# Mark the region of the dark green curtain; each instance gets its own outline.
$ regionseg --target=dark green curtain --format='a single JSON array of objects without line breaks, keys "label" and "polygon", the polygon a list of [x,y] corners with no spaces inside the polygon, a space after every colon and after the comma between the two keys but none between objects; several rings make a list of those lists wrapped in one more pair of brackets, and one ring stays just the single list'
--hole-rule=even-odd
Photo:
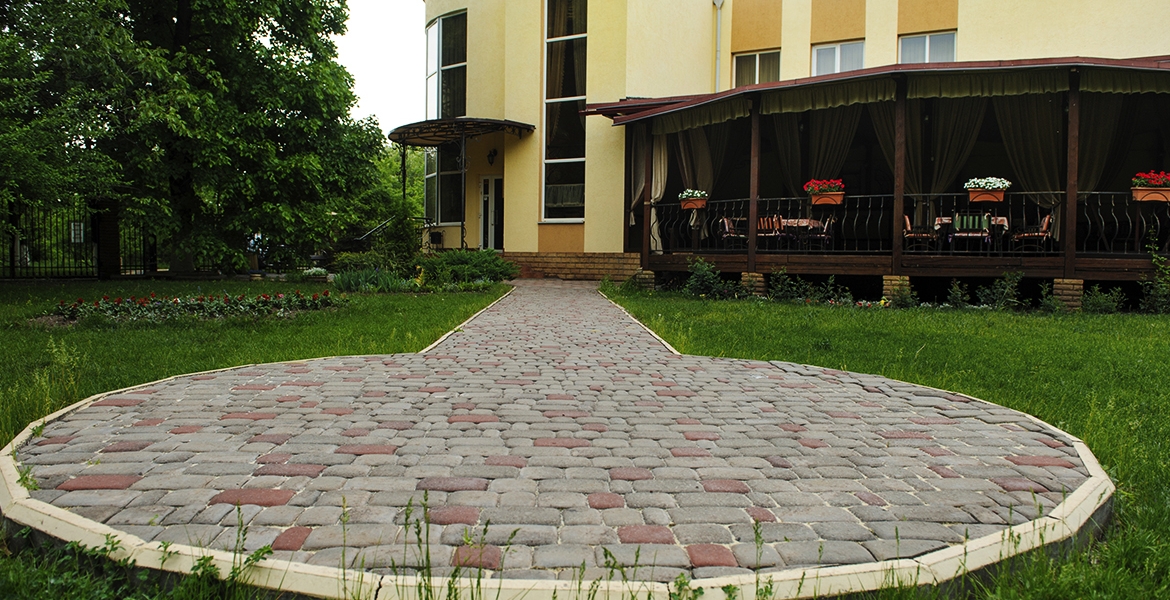
[{"label": "dark green curtain", "polygon": [[[907,100],[906,162],[905,183],[904,192],[908,194],[919,194],[922,189],[922,133],[921,100]],[[896,171],[894,163],[896,127],[895,102],[881,102],[868,105],[871,120],[883,154],[891,171]]]},{"label": "dark green curtain", "polygon": [[776,138],[777,154],[779,159],[778,170],[785,192],[790,198],[804,195],[801,178],[802,160],[801,138],[799,128],[800,113],[779,113],[772,116]]},{"label": "dark green curtain", "polygon": [[1078,191],[1098,191],[1101,183],[1114,152],[1123,151],[1114,145],[1121,122],[1125,96],[1118,94],[1094,93],[1081,93],[1078,163]]},{"label": "dark green curtain", "polygon": [[814,179],[830,179],[838,176],[846,160],[860,120],[862,105],[855,105],[811,111],[809,121],[809,176]]},{"label": "dark green curtain", "polygon": [[933,150],[933,171],[930,188],[930,194],[939,194],[947,191],[965,164],[976,144],[986,111],[987,99],[979,97],[939,98],[934,101],[933,112],[934,119]]},{"label": "dark green curtain", "polygon": [[1065,158],[1063,123],[1064,117],[1063,96],[1058,94],[1030,94],[1026,95],[996,97],[992,99],[1006,153],[1015,173],[1016,182],[1025,192],[1058,192],[1036,196],[1036,200],[1043,206],[1051,208],[1060,202],[1059,191],[1063,189],[1062,178],[1062,164]]}]

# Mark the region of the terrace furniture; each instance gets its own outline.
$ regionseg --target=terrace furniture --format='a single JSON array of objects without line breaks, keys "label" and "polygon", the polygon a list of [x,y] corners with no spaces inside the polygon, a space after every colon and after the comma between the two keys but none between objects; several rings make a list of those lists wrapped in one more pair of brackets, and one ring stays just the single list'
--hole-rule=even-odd
[{"label": "terrace furniture", "polygon": [[904,232],[903,234],[905,249],[909,251],[930,251],[934,249],[938,241],[938,235],[936,231],[928,227],[920,227],[916,228],[912,226],[908,215],[904,215]]},{"label": "terrace furniture", "polygon": [[758,217],[757,238],[762,241],[767,245],[778,249],[789,246],[796,237],[786,231],[785,224],[785,219],[780,215]]},{"label": "terrace furniture", "polygon": [[725,247],[734,248],[743,248],[746,244],[747,237],[745,229],[746,219],[740,218],[723,217],[720,219],[719,236]]},{"label": "terrace furniture", "polygon": [[935,228],[939,229],[944,225],[950,225],[949,239],[953,250],[958,250],[960,243],[969,248],[972,241],[978,242],[980,249],[994,250],[999,248],[1003,233],[1008,230],[1009,222],[1006,217],[992,216],[990,212],[973,210],[962,210],[956,212],[952,218],[941,217],[936,220]]},{"label": "terrace furniture", "polygon": [[1044,217],[1039,227],[1029,227],[1011,236],[1012,246],[1013,250],[1022,251],[1028,250],[1037,251],[1044,251],[1050,249],[1052,238],[1052,223],[1053,219],[1051,214]]},{"label": "terrace furniture", "polygon": [[803,236],[802,245],[808,249],[831,250],[833,245],[833,236],[831,228],[836,218],[831,216],[820,225],[820,227],[813,227],[811,223],[819,223],[811,220],[809,228]]}]

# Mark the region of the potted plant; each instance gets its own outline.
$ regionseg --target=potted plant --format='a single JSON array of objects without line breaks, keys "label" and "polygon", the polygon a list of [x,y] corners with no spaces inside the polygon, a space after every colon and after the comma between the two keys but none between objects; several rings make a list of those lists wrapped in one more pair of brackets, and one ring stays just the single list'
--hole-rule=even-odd
[{"label": "potted plant", "polygon": [[968,190],[970,202],[1003,202],[1005,190],[1012,184],[1005,179],[996,177],[988,177],[986,178],[973,178],[964,184],[964,188]]},{"label": "potted plant", "polygon": [[809,194],[812,205],[838,205],[842,204],[844,195],[844,186],[843,181],[839,179],[821,180],[814,179],[807,182],[803,187],[804,191]]},{"label": "potted plant", "polygon": [[313,267],[304,271],[304,275],[307,281],[322,283],[327,282],[328,276],[326,269],[319,267]]},{"label": "potted plant", "polygon": [[686,189],[679,196],[680,204],[682,209],[700,209],[705,208],[708,197],[708,193],[702,190]]},{"label": "potted plant", "polygon": [[1166,202],[1170,201],[1170,175],[1163,171],[1155,173],[1151,171],[1146,173],[1137,173],[1132,180],[1131,192],[1135,201],[1157,201]]}]

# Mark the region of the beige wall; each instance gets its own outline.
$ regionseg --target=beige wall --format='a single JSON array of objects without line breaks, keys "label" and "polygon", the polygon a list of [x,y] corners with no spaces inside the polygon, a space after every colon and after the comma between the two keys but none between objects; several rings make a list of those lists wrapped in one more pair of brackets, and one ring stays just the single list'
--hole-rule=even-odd
[{"label": "beige wall", "polygon": [[866,68],[892,64],[896,63],[898,58],[898,30],[899,0],[866,0],[866,30],[864,54],[864,64]]},{"label": "beige wall", "polygon": [[543,253],[560,252],[582,252],[584,248],[584,224],[570,224],[544,223],[539,226],[539,238],[538,251]]},{"label": "beige wall", "polygon": [[1170,36],[1166,35],[1164,24],[1170,22],[1170,3],[1165,0],[1055,0],[1024,2],[1011,2],[1004,0],[960,0],[958,7],[957,59],[961,61],[992,60],[1076,56],[1114,58],[1127,58],[1170,54]]},{"label": "beige wall", "polygon": [[898,21],[897,30],[899,35],[956,29],[958,22],[958,8],[959,0],[897,0]]},{"label": "beige wall", "polygon": [[731,52],[738,53],[780,48],[782,39],[782,2],[778,0],[734,0],[725,3],[725,11],[731,10],[732,31]]},{"label": "beige wall", "polygon": [[812,7],[810,2],[797,0],[786,0],[783,7],[782,38],[785,42],[781,49],[781,79],[795,79],[809,76],[811,67],[811,35]]},{"label": "beige wall", "polygon": [[[542,171],[543,132],[541,128],[543,115],[543,48],[544,25],[542,0],[506,0],[505,5],[505,115],[507,119],[535,125],[538,130],[519,139],[508,135],[504,152],[506,158],[505,189],[505,223],[504,240],[507,251],[533,252],[538,250],[538,223],[540,219],[540,206]],[[469,94],[476,93],[469,88]]]},{"label": "beige wall", "polygon": [[[716,10],[711,0],[626,0],[628,17],[627,34],[626,97],[656,97],[708,93],[714,91],[714,54]],[[612,3],[622,0],[594,0],[590,10],[597,3]]]},{"label": "beige wall", "polygon": [[[866,0],[813,0],[811,4],[810,43],[815,44],[861,39],[865,37],[866,27]],[[794,1],[790,0],[785,5],[792,5]]]}]

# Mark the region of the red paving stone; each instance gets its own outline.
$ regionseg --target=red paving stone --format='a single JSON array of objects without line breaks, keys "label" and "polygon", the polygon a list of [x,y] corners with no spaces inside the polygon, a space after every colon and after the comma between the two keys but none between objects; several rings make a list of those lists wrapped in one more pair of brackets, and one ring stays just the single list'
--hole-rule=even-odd
[{"label": "red paving stone", "polygon": [[395,454],[397,450],[397,446],[389,445],[344,445],[337,448],[334,452],[338,454],[366,455],[375,454],[381,454],[388,455]]},{"label": "red paving stone", "polygon": [[869,492],[862,491],[854,493],[857,497],[868,505],[879,506],[884,506],[888,504],[885,500],[876,494]]},{"label": "red paving stone", "polygon": [[348,408],[327,408],[322,410],[322,414],[327,414],[331,415],[342,416],[349,415],[354,413],[354,409]]},{"label": "red paving stone", "polygon": [[187,426],[182,426],[176,427],[170,430],[169,429],[169,433],[177,435],[187,434],[194,433],[198,432],[203,429],[203,426],[193,425],[189,425]]},{"label": "red paving stone", "polygon": [[721,437],[718,433],[707,431],[689,431],[684,433],[684,439],[691,441],[713,441],[721,439]]},{"label": "red paving stone", "polygon": [[290,527],[279,534],[273,541],[271,546],[274,551],[299,551],[311,533],[312,529],[308,527]]},{"label": "red paving stone", "polygon": [[539,447],[577,448],[591,446],[591,442],[587,439],[573,438],[537,438],[534,442],[534,446]]},{"label": "red paving stone", "polygon": [[1048,437],[1039,437],[1041,438],[1036,438],[1039,442],[1051,448],[1061,448],[1066,446],[1066,444],[1058,440]]},{"label": "red paving stone", "polygon": [[464,545],[456,548],[451,559],[452,565],[464,568],[483,569],[495,570],[500,568],[503,555],[502,551],[498,546],[490,545]]},{"label": "red paving stone", "polygon": [[60,445],[65,444],[77,438],[77,436],[58,436],[44,439],[36,443],[38,446],[55,445]]},{"label": "red paving stone", "polygon": [[588,495],[587,500],[590,507],[596,509],[601,509],[620,508],[625,506],[624,497],[618,494],[605,492],[597,492]]},{"label": "red paving stone", "polygon": [[257,469],[253,473],[254,476],[265,476],[269,475],[273,476],[296,477],[304,476],[314,478],[320,475],[322,471],[326,469],[326,465],[302,464],[290,464],[276,463],[274,464],[267,464]]},{"label": "red paving stone", "polygon": [[153,418],[149,419],[144,419],[133,423],[133,426],[138,427],[147,427],[156,426],[164,422],[166,419],[158,418]]},{"label": "red paving stone", "polygon": [[282,403],[291,402],[295,402],[299,401],[304,397],[297,395],[287,395],[276,398],[276,401]]},{"label": "red paving stone", "polygon": [[475,525],[479,519],[480,509],[475,507],[465,506],[446,506],[433,508],[428,510],[428,517],[431,523],[438,525],[448,525],[460,523],[470,525]]},{"label": "red paving stone", "polygon": [[1006,491],[1011,492],[1017,491],[1028,492],[1044,493],[1048,491],[1044,486],[1025,478],[1020,478],[1004,477],[1002,478],[991,478],[990,481],[1001,487]]},{"label": "red paving stone", "polygon": [[631,467],[617,467],[609,470],[610,479],[615,480],[620,480],[635,481],[652,479],[653,475],[651,471],[645,468]]},{"label": "red paving stone", "polygon": [[416,490],[423,490],[447,492],[470,491],[486,491],[490,483],[487,479],[472,477],[426,477],[416,483]]},{"label": "red paving stone", "polygon": [[1005,456],[1006,460],[1021,466],[1050,467],[1054,467],[1075,468],[1076,465],[1062,458],[1045,456]]},{"label": "red paving stone", "polygon": [[947,449],[936,446],[925,446],[920,448],[924,453],[934,457],[954,455],[955,453]]},{"label": "red paving stone", "polygon": [[582,426],[583,430],[599,432],[603,433],[608,431],[608,427],[604,425],[595,423],[590,423]]},{"label": "red paving stone", "polygon": [[933,471],[943,478],[962,478],[959,474],[948,467],[935,465],[927,467],[932,471]]},{"label": "red paving stone", "polygon": [[742,481],[732,480],[707,480],[702,482],[702,486],[706,492],[717,493],[738,493],[743,494],[750,493],[750,489],[748,485]]},{"label": "red paving stone", "polygon": [[798,440],[799,444],[808,448],[814,448],[812,449],[829,447],[829,444],[819,439],[813,438],[802,438]]},{"label": "red paving stone", "polygon": [[296,494],[295,490],[251,488],[244,489],[227,490],[219,493],[208,502],[209,505],[220,504],[269,506],[277,506],[286,504]]},{"label": "red paving stone", "polygon": [[670,528],[664,526],[644,525],[631,525],[618,528],[618,535],[622,544],[675,544],[674,536]]},{"label": "red paving stone", "polygon": [[362,437],[367,436],[371,433],[368,429],[358,428],[353,428],[342,431],[341,435],[347,437]]},{"label": "red paving stone", "polygon": [[383,391],[367,391],[362,394],[362,397],[367,398],[378,398],[387,396],[387,392]]},{"label": "red paving stone", "polygon": [[778,426],[785,431],[796,433],[799,432],[807,431],[807,428],[799,425],[793,424],[782,424]]},{"label": "red paving stone", "polygon": [[280,463],[286,462],[292,458],[292,454],[286,453],[268,453],[257,458],[257,463],[263,464]]},{"label": "red paving stone", "polygon": [[483,423],[493,423],[501,421],[496,415],[484,415],[478,414],[470,415],[455,415],[448,418],[448,423],[458,423],[463,422],[476,424]]},{"label": "red paving stone", "polygon": [[731,550],[725,546],[714,544],[695,544],[686,547],[686,549],[693,567],[733,567],[737,566],[737,562]]},{"label": "red paving stone", "polygon": [[791,468],[793,467],[792,463],[788,460],[782,457],[778,456],[769,456],[764,458],[774,467],[779,468]]},{"label": "red paving stone", "polygon": [[268,420],[275,419],[277,415],[274,413],[246,412],[238,412],[234,413],[229,413],[221,416],[220,420],[238,419],[245,420],[251,420],[255,421],[262,420]]},{"label": "red paving stone", "polygon": [[123,475],[82,475],[69,480],[57,486],[57,490],[68,491],[109,489],[115,490],[126,489],[143,478],[139,476]]},{"label": "red paving stone", "polygon": [[744,509],[753,521],[762,522],[774,522],[778,521],[774,513],[765,508],[752,506]]},{"label": "red paving stone", "polygon": [[106,398],[91,405],[95,407],[130,407],[137,406],[146,401],[142,399],[118,398]]}]

